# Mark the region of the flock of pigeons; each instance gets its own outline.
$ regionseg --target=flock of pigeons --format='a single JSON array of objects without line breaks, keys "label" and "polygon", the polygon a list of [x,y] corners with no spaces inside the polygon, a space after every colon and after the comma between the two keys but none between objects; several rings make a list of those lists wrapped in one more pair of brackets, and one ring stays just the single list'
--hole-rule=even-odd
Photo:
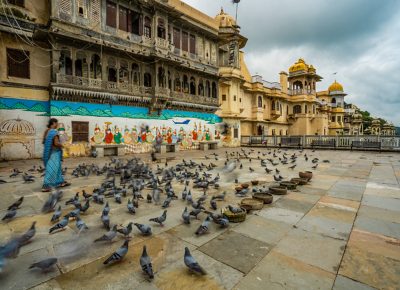
[{"label": "flock of pigeons", "polygon": [[[158,163],[154,171],[149,165],[137,158],[127,160],[115,159],[101,167],[95,164],[81,164],[72,170],[71,175],[77,178],[93,175],[105,176],[105,180],[89,194],[85,190],[78,192],[71,198],[65,201],[65,206],[70,208],[68,213],[62,217],[62,208],[63,190],[57,189],[50,193],[42,208],[43,213],[53,213],[50,221],[53,225],[49,228],[49,235],[64,230],[73,220],[79,233],[85,232],[88,228],[83,218],[93,203],[103,206],[100,221],[106,232],[95,240],[94,243],[111,242],[119,235],[124,236],[124,242],[113,254],[104,261],[104,265],[110,264],[121,261],[128,252],[134,225],[142,236],[152,236],[152,225],[129,222],[126,226],[113,224],[111,218],[111,200],[120,205],[126,199],[126,211],[131,214],[135,214],[141,202],[152,203],[156,206],[161,206],[164,210],[160,216],[149,219],[149,223],[153,223],[163,227],[167,219],[168,209],[175,200],[179,199],[173,188],[173,180],[183,184],[184,188],[180,198],[188,204],[184,209],[181,216],[184,224],[190,224],[193,218],[198,219],[199,213],[205,213],[206,217],[196,231],[194,235],[203,235],[209,231],[210,223],[214,222],[222,228],[229,227],[229,220],[223,215],[216,212],[218,208],[217,201],[225,201],[226,192],[210,197],[209,210],[204,206],[208,197],[207,191],[211,188],[219,189],[220,172],[228,175],[243,168],[242,160],[248,160],[250,164],[260,162],[260,166],[265,168],[266,175],[274,172],[274,181],[280,181],[284,179],[280,174],[277,165],[287,165],[291,169],[295,169],[297,158],[303,156],[306,161],[310,158],[302,150],[291,155],[279,149],[271,150],[263,153],[258,151],[255,159],[252,155],[256,153],[254,149],[246,150],[242,149],[238,151],[227,153],[221,157],[215,153],[205,156],[205,160],[225,158],[223,168],[213,177],[212,173],[218,166],[211,162],[207,164],[183,160],[174,166],[169,166],[166,161],[163,168]],[[0,247],[0,272],[6,265],[7,259],[16,258],[21,247],[33,241],[36,231],[34,221],[30,228],[23,234],[13,238]],[[154,278],[153,266],[147,249],[145,245],[139,262],[144,274],[150,279]],[[193,272],[203,275],[207,272],[201,267],[186,247],[184,253],[184,264]],[[36,172],[43,173],[43,167],[34,167],[26,174],[15,168],[10,177],[14,178],[21,174],[24,182],[35,182],[35,177],[29,173]],[[5,223],[13,219],[25,198],[21,197],[7,208],[7,212],[2,219]],[[29,268],[38,268],[45,272],[49,270],[59,261],[54,256],[32,264]],[[227,208],[233,213],[238,213],[244,210],[239,207],[228,205]],[[204,193],[196,200],[191,192],[196,189]],[[241,197],[247,195],[249,189],[244,189],[235,193]],[[318,165],[318,157],[312,160],[314,170]],[[142,194],[142,190],[149,190],[146,198]],[[237,175],[232,182],[239,183]],[[254,172],[253,168],[249,166],[249,171]],[[68,168],[63,168],[65,175]]]}]

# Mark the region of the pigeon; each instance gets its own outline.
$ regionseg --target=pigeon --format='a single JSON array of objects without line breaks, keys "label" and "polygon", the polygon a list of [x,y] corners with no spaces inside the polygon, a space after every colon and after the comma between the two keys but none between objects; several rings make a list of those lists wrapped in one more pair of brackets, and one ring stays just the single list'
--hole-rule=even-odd
[{"label": "pigeon", "polygon": [[34,268],[38,268],[42,270],[43,271],[48,271],[51,267],[57,263],[58,259],[56,258],[49,258],[32,264],[29,268],[30,269]]},{"label": "pigeon", "polygon": [[214,200],[218,200],[223,201],[225,200],[226,192],[225,190],[222,194],[214,196],[212,199]]},{"label": "pigeon", "polygon": [[21,197],[15,202],[7,208],[7,210],[18,209],[22,203],[24,199],[23,195],[22,197]]},{"label": "pigeon", "polygon": [[70,218],[75,218],[80,215],[80,208],[77,208],[75,209],[66,215]]},{"label": "pigeon", "polygon": [[133,224],[139,229],[139,230],[142,234],[143,235],[151,235],[152,233],[151,227],[148,225],[136,223]]},{"label": "pigeon", "polygon": [[152,201],[152,196],[149,194],[147,194],[147,203],[151,203]]},{"label": "pigeon", "polygon": [[35,225],[36,225],[36,221],[34,221],[31,226],[28,230],[28,231],[24,233],[24,234],[19,237],[19,242],[20,246],[22,246],[28,244],[35,235],[36,234],[36,230]]},{"label": "pigeon", "polygon": [[122,246],[115,251],[108,259],[103,262],[104,265],[108,265],[108,264],[121,261],[128,251],[129,240],[125,240]]},{"label": "pigeon", "polygon": [[187,208],[186,206],[182,214],[182,218],[185,224],[190,224],[190,215]]},{"label": "pigeon", "polygon": [[313,166],[312,165],[312,169],[316,169],[318,167],[318,163]]},{"label": "pigeon", "polygon": [[114,225],[112,229],[102,236],[95,240],[94,241],[94,242],[107,241],[111,242],[116,236],[117,234],[117,225]]},{"label": "pigeon", "polygon": [[154,188],[156,189],[153,189],[152,193],[152,197],[156,205],[158,205],[160,202],[160,190],[158,188]]},{"label": "pigeon", "polygon": [[17,212],[16,209],[13,208],[13,209],[7,211],[6,215],[1,219],[4,221],[8,221],[14,218],[15,217]]},{"label": "pigeon", "polygon": [[104,227],[108,230],[110,230],[110,218],[107,213],[105,216],[104,214],[102,214],[101,219]]},{"label": "pigeon", "polygon": [[202,209],[195,209],[193,210],[189,213],[190,215],[195,217],[197,219],[199,218],[197,217],[200,212],[201,214]]},{"label": "pigeon", "polygon": [[35,181],[34,176],[30,175],[29,176],[26,172],[24,175],[22,175],[24,182],[25,183],[31,183]]},{"label": "pigeon", "polygon": [[288,167],[289,168],[293,170],[296,166],[296,164],[293,165]]},{"label": "pigeon", "polygon": [[73,198],[71,198],[65,202],[65,205],[73,204],[79,200],[79,192],[77,192]]},{"label": "pigeon", "polygon": [[20,247],[20,242],[18,238],[14,238],[7,242],[5,245],[1,246],[0,247],[0,258],[15,258],[18,256]]},{"label": "pigeon", "polygon": [[213,210],[217,210],[217,204],[215,200],[216,199],[211,199],[210,201],[210,205]]},{"label": "pigeon", "polygon": [[117,229],[117,233],[118,232],[122,234],[126,237],[128,237],[132,231],[132,228],[133,222],[129,222],[127,226],[125,227],[123,227],[119,229]]},{"label": "pigeon", "polygon": [[143,246],[143,249],[142,254],[140,258],[140,263],[142,270],[149,278],[149,279],[153,279],[154,277],[151,260],[147,252],[146,246]]},{"label": "pigeon", "polygon": [[223,217],[219,218],[214,221],[219,225],[220,225],[221,228],[225,228],[229,226],[229,220],[227,218]]},{"label": "pigeon", "polygon": [[133,214],[137,213],[136,212],[135,208],[131,200],[129,199],[128,198],[127,208],[129,213]]},{"label": "pigeon", "polygon": [[69,217],[66,215],[61,221],[52,227],[50,228],[49,233],[53,233],[55,231],[61,230],[65,228],[68,225]]},{"label": "pigeon", "polygon": [[80,213],[84,213],[88,210],[90,206],[90,202],[88,198],[83,206],[80,206]]},{"label": "pigeon", "polygon": [[91,195],[85,192],[87,191],[83,190],[82,189],[82,194],[85,199],[86,200],[88,200],[93,196]]},{"label": "pigeon", "polygon": [[164,210],[163,214],[161,216],[154,218],[149,219],[149,221],[155,222],[159,224],[161,226],[163,226],[163,222],[165,222],[167,215],[167,210]]},{"label": "pigeon", "polygon": [[162,208],[168,208],[170,204],[170,202],[173,200],[169,197],[167,197],[163,203]]},{"label": "pigeon", "polygon": [[189,268],[190,271],[203,275],[207,274],[206,273],[204,270],[197,262],[193,257],[190,252],[188,248],[189,247],[185,247],[184,261],[185,265]]},{"label": "pigeon", "polygon": [[57,210],[54,213],[51,219],[51,222],[55,222],[58,221],[62,213],[61,210],[61,206],[59,206]]},{"label": "pigeon", "polygon": [[209,224],[211,219],[208,215],[207,217],[199,227],[196,231],[195,234],[197,235],[201,235],[206,233],[207,231],[208,233],[209,228]]},{"label": "pigeon", "polygon": [[77,216],[76,219],[76,226],[80,232],[81,231],[88,229],[88,227],[85,223],[80,217],[81,216]]},{"label": "pigeon", "polygon": [[233,213],[241,213],[242,211],[242,209],[240,208],[234,207],[230,205],[228,205],[228,209]]},{"label": "pigeon", "polygon": [[251,167],[249,167],[249,171],[252,172],[254,172],[254,169]]},{"label": "pigeon", "polygon": [[108,215],[108,214],[110,211],[109,203],[107,201],[106,204],[103,209],[103,215]]}]

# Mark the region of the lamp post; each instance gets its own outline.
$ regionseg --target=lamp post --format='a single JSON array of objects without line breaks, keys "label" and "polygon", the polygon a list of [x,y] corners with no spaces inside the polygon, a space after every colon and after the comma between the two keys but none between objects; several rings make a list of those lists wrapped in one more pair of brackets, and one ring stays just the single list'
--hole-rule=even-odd
[{"label": "lamp post", "polygon": [[235,21],[237,22],[238,9],[238,5],[240,1],[241,0],[232,0],[232,3],[235,4],[236,4],[236,10]]}]

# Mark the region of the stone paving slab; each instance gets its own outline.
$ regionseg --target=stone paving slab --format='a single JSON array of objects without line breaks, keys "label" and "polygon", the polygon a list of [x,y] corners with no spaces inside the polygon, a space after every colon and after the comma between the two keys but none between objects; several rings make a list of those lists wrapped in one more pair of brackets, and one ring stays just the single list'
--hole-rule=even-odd
[{"label": "stone paving slab", "polygon": [[[336,273],[338,269],[346,243],[345,241],[335,239],[315,233],[306,231],[299,229],[294,229],[287,234],[278,244],[274,249],[283,255],[294,258],[308,264],[315,266],[332,273]],[[324,258],[321,260],[321,253],[324,253]]]},{"label": "stone paving slab", "polygon": [[354,227],[357,229],[379,234],[398,239],[400,239],[400,220],[399,223],[394,222],[386,221],[379,219],[370,218],[365,216],[358,216],[355,222]]},{"label": "stone paving slab", "polygon": [[316,290],[331,289],[336,275],[305,263],[291,257],[286,256],[274,250],[272,251],[247,275],[240,282],[235,288],[237,290],[258,290],[262,289],[275,290],[289,289],[298,290]]},{"label": "stone paving slab", "polygon": [[304,213],[282,208],[275,208],[269,207],[271,208],[265,208],[259,211],[257,215],[270,219],[287,223],[293,225],[297,223],[304,215]]},{"label": "stone paving slab", "polygon": [[247,221],[253,225],[250,228],[247,223],[241,223],[232,230],[234,231],[260,241],[268,243],[270,245],[275,245],[288,231],[292,229],[292,226],[286,223],[277,221],[270,219],[265,218],[260,216],[252,215],[247,218]]},{"label": "stone paving slab", "polygon": [[270,251],[271,245],[251,238],[232,231],[229,231],[199,248],[199,250],[221,262],[230,266],[244,273],[248,273],[254,266],[260,260]]},{"label": "stone paving slab", "polygon": [[377,289],[364,284],[353,280],[343,276],[339,275],[336,278],[335,283],[332,289],[333,290],[372,290]]}]

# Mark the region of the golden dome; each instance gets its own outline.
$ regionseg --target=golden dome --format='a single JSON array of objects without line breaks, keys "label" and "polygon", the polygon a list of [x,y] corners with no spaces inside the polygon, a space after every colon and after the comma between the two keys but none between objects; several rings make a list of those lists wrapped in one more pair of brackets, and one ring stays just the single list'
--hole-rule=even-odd
[{"label": "golden dome", "polygon": [[34,135],[35,133],[35,129],[32,123],[28,121],[17,118],[18,119],[12,119],[6,120],[0,123],[0,135]]},{"label": "golden dome", "polygon": [[315,68],[312,66],[307,65],[304,60],[305,59],[300,58],[298,61],[289,68],[289,72],[291,73],[300,71],[304,71],[308,72],[310,68],[311,68],[313,72],[315,72]]},{"label": "golden dome", "polygon": [[344,92],[343,86],[335,80],[335,82],[330,85],[328,89],[329,92],[333,92],[337,91]]},{"label": "golden dome", "polygon": [[215,17],[215,19],[219,25],[219,27],[236,27],[236,20],[230,15],[225,13],[223,9],[224,8],[221,8],[221,12]]}]

